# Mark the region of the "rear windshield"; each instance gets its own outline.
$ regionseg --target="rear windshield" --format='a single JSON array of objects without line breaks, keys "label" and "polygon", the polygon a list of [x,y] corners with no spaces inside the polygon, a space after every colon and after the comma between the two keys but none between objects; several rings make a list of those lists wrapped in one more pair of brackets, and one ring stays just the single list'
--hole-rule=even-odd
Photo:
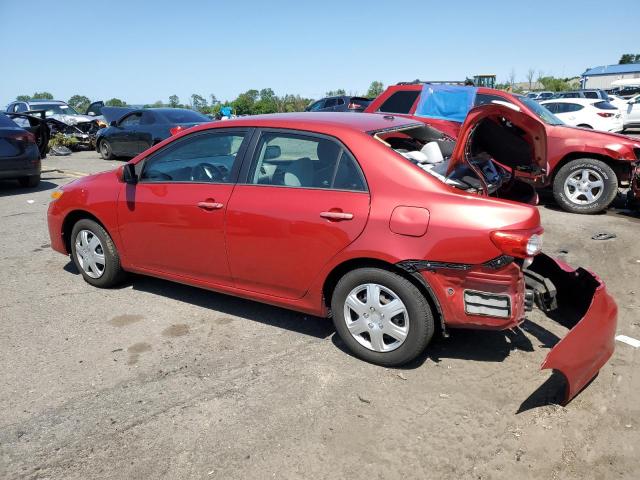
[{"label": "rear windshield", "polygon": [[350,103],[353,104],[363,107],[364,107],[368,106],[371,102],[371,100],[364,98],[357,97],[353,97],[350,99]]},{"label": "rear windshield", "polygon": [[420,90],[413,90],[409,91],[399,91],[394,93],[382,104],[378,110],[379,112],[390,113],[408,114],[416,99],[417,99],[421,92]]},{"label": "rear windshield", "polygon": [[170,110],[162,111],[162,115],[171,123],[187,123],[208,122],[211,120],[202,114],[194,111],[177,109],[175,110]]},{"label": "rear windshield", "polygon": [[617,110],[617,107],[616,107],[612,104],[606,101],[601,101],[593,104],[593,106],[599,109],[604,110]]}]

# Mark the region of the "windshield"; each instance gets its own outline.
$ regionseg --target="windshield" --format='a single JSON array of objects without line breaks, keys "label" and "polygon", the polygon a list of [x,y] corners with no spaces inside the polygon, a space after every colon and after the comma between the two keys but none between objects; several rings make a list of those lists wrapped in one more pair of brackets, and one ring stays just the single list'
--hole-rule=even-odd
[{"label": "windshield", "polygon": [[55,114],[64,115],[79,115],[79,113],[71,107],[67,105],[61,104],[37,104],[32,106],[34,110],[46,110],[45,115],[50,116]]},{"label": "windshield", "polygon": [[564,125],[564,122],[554,115],[547,109],[541,105],[537,102],[529,98],[519,95],[515,96],[527,107],[540,119],[545,123],[551,125]]}]

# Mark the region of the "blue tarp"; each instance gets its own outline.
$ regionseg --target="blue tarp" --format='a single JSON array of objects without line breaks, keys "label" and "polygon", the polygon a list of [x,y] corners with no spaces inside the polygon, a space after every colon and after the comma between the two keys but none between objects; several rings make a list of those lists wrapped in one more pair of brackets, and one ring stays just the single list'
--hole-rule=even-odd
[{"label": "blue tarp", "polygon": [[463,123],[470,109],[473,107],[477,90],[477,87],[450,85],[425,84],[423,88],[419,103],[416,109],[415,115],[423,117],[453,121]]}]

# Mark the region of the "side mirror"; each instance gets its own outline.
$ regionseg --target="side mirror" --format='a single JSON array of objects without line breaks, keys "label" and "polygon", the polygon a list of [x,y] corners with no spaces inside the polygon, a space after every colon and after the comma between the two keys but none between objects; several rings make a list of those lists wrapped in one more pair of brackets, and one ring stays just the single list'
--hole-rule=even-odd
[{"label": "side mirror", "polygon": [[122,168],[122,181],[127,184],[131,184],[134,185],[138,183],[138,177],[135,170],[135,164],[130,163],[126,163]]},{"label": "side mirror", "polygon": [[113,127],[117,127],[117,121],[113,120],[115,121],[111,121],[109,125]]}]

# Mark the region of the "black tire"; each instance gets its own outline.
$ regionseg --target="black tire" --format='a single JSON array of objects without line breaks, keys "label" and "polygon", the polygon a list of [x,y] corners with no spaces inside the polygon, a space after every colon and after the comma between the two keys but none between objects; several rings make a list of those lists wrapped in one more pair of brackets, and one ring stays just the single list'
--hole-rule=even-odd
[{"label": "black tire", "polygon": [[[582,158],[573,160],[564,165],[557,173],[553,182],[553,192],[556,202],[565,210],[572,213],[589,214],[593,214],[606,209],[615,198],[618,190],[618,180],[614,171],[605,163],[599,160],[588,158]],[[570,176],[577,174],[584,170],[589,170],[595,173],[603,183],[602,191],[597,190],[595,200],[589,202],[586,196],[583,196],[576,201],[567,196],[565,189],[565,184]],[[586,203],[579,203],[582,201]]]},{"label": "black tire", "polygon": [[18,179],[19,185],[22,187],[29,188],[33,188],[39,185],[41,178],[40,174],[31,176],[25,177],[23,177]]},{"label": "black tire", "polygon": [[[108,288],[116,285],[122,281],[126,275],[121,266],[118,252],[111,238],[105,229],[101,225],[94,221],[89,219],[81,219],[73,227],[70,240],[72,261],[87,283],[100,288]],[[93,278],[87,274],[80,263],[76,247],[76,239],[80,230],[87,230],[98,238],[101,244],[105,262],[103,273],[97,278]]]},{"label": "black tire", "polygon": [[[434,321],[432,311],[428,301],[423,294],[415,285],[405,278],[395,273],[386,270],[375,268],[361,268],[349,272],[342,277],[337,284],[332,294],[331,305],[334,325],[341,339],[355,356],[368,362],[389,367],[399,366],[413,360],[425,350],[434,333]],[[350,332],[345,321],[345,302],[350,292],[359,286],[370,283],[378,284],[392,291],[404,304],[409,317],[408,332],[404,341],[396,349],[386,352],[381,352],[372,350],[359,343]]]},{"label": "black tire", "polygon": [[106,160],[111,160],[115,158],[113,154],[112,148],[110,144],[106,139],[102,139],[101,141],[100,139],[99,149],[101,157],[102,158]]}]

